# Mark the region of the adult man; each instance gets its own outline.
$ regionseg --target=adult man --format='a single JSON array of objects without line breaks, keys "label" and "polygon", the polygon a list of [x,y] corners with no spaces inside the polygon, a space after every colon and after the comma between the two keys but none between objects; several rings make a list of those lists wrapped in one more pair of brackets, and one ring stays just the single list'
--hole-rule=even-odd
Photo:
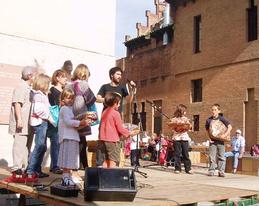
[{"label": "adult man", "polygon": [[245,138],[240,134],[242,133],[240,129],[237,129],[236,132],[235,136],[232,137],[231,143],[232,151],[228,152],[227,151],[224,155],[226,158],[231,157],[233,157],[233,173],[236,173],[238,164],[238,160],[241,159],[245,150]]},{"label": "adult man", "polygon": [[[102,85],[97,95],[97,99],[96,102],[101,103],[103,103],[105,95],[110,92],[114,92],[120,94],[122,98],[121,103],[119,108],[119,112],[122,113],[123,107],[122,109],[123,100],[125,97],[131,102],[133,99],[133,92],[134,94],[136,84],[132,81],[129,82],[129,87],[131,88],[131,92],[129,95],[129,92],[126,86],[120,84],[122,77],[122,72],[121,68],[117,67],[112,67],[109,72],[109,76],[111,80],[111,82],[107,84]],[[104,108],[105,110],[105,105]]]},{"label": "adult man", "polygon": [[29,120],[31,104],[30,96],[31,92],[31,86],[33,82],[34,77],[36,73],[36,68],[27,66],[23,68],[22,73],[22,79],[18,86],[14,90],[12,98],[12,102],[11,109],[9,127],[9,132],[14,138],[13,146],[12,150],[13,158],[13,162],[12,173],[19,175],[23,172],[22,170],[26,168],[28,163],[28,154],[30,150],[31,145],[33,136],[33,134],[29,125]]},{"label": "adult man", "polygon": [[[107,93],[112,92],[117,93],[121,96],[121,100],[120,105],[118,110],[121,114],[123,110],[122,106],[124,97],[125,98],[126,96],[129,102],[130,100],[130,103],[133,99],[133,92],[134,94],[136,84],[132,81],[129,82],[130,88],[131,88],[131,92],[130,95],[126,86],[120,84],[122,77],[122,69],[118,67],[114,67],[109,70],[109,76],[111,80],[111,82],[107,84],[102,85],[98,93],[96,98],[96,102],[100,103],[104,103],[104,98]],[[104,158],[101,153],[100,142],[98,142],[98,145],[96,157],[96,164],[97,166],[101,166],[103,164]],[[104,110],[106,108],[105,104],[104,106]]]}]

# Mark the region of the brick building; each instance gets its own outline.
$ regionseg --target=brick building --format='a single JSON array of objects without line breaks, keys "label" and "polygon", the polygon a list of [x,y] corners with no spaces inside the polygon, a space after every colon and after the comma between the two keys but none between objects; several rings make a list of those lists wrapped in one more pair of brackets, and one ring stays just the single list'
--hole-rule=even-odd
[{"label": "brick building", "polygon": [[[224,116],[229,119],[233,127],[232,133],[239,127],[244,132],[247,142],[246,149],[249,149],[252,144],[259,143],[259,53],[258,30],[258,15],[257,6],[258,0],[240,0],[236,1],[220,0],[167,0],[170,6],[171,23],[165,24],[161,23],[161,16],[167,5],[155,0],[156,14],[146,12],[148,25],[137,24],[138,36],[132,39],[126,36],[127,57],[116,61],[125,71],[125,78],[137,81],[137,98],[138,107],[134,106],[126,114],[126,118],[135,118],[137,111],[142,115],[144,128],[150,132],[162,132],[166,134],[171,133],[166,124],[168,119],[155,110],[146,100],[153,102],[165,115],[172,116],[177,104],[182,103],[188,107],[188,116],[193,120],[194,130],[190,136],[197,142],[205,141],[207,137],[204,125],[207,117],[211,115],[210,109],[212,104],[217,103],[221,105]],[[167,42],[162,41],[165,33],[167,33]]]}]

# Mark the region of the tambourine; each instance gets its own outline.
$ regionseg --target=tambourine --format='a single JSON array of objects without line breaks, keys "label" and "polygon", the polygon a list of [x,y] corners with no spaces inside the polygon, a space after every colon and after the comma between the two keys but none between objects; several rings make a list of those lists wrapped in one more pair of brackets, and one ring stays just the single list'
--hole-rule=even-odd
[{"label": "tambourine", "polygon": [[123,127],[127,129],[130,133],[131,136],[134,136],[139,134],[140,132],[138,125],[133,124],[129,123],[123,123]]},{"label": "tambourine", "polygon": [[211,120],[209,130],[210,138],[213,140],[218,140],[226,142],[229,142],[231,139],[230,135],[228,135],[224,138],[222,138],[222,135],[226,133],[227,129],[227,128],[222,121],[221,121],[217,119],[218,120]]},{"label": "tambourine", "polygon": [[173,130],[177,132],[186,132],[190,130],[191,129],[191,125],[188,118],[184,117],[180,118],[172,118],[170,122],[167,122],[167,125]]},{"label": "tambourine", "polygon": [[[83,120],[89,121],[89,119],[91,124],[98,120],[98,118],[97,113],[92,111],[88,111],[88,112],[83,113],[76,116],[75,119],[80,121]],[[77,128],[78,132],[82,135],[88,135],[88,131],[90,130],[89,127],[91,126],[81,126]]]}]

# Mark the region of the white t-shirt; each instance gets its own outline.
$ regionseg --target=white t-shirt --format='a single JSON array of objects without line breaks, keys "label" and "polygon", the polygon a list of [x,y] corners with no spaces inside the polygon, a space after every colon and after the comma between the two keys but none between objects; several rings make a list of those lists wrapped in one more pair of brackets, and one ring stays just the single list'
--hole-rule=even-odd
[{"label": "white t-shirt", "polygon": [[142,136],[142,143],[146,145],[148,145],[149,141],[149,140],[152,138],[148,136],[144,136],[143,138]]},{"label": "white t-shirt", "polygon": [[139,149],[140,147],[140,137],[137,135],[136,135],[132,137],[131,136],[130,149],[133,150],[137,149],[137,144]]}]

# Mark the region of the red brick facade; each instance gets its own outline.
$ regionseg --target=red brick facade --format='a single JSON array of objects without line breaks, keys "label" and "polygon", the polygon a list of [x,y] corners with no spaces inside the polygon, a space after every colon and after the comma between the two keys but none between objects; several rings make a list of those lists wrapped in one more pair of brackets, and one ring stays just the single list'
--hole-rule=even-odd
[{"label": "red brick facade", "polygon": [[[231,123],[233,127],[233,133],[238,127],[244,131],[247,141],[247,150],[252,144],[259,143],[259,106],[258,102],[259,96],[259,44],[258,40],[248,42],[247,37],[247,10],[250,6],[250,0],[229,1],[227,0],[197,0],[195,1],[185,1],[176,8],[171,5],[171,16],[173,20],[173,26],[169,27],[172,37],[172,42],[166,45],[161,45],[161,35],[159,31],[152,31],[147,37],[140,36],[125,43],[127,47],[127,56],[123,59],[118,60],[117,64],[125,69],[125,78],[133,80],[137,82],[138,91],[137,95],[139,104],[147,100],[162,100],[162,111],[170,116],[172,116],[177,104],[182,103],[188,107],[188,116],[192,119],[194,115],[199,115],[199,130],[191,133],[192,138],[197,142],[201,142],[207,139],[204,127],[205,121],[211,114],[210,109],[212,104],[217,103],[221,105],[223,114]],[[201,52],[195,54],[193,49],[194,41],[194,16],[201,15],[200,46]],[[202,102],[192,102],[192,80],[202,79]],[[153,133],[153,116],[152,107],[147,103],[145,109],[147,113],[147,130]],[[163,117],[162,128],[163,133],[170,133],[169,129],[166,125],[167,119]],[[154,32],[158,33],[158,35],[153,35]]]}]

